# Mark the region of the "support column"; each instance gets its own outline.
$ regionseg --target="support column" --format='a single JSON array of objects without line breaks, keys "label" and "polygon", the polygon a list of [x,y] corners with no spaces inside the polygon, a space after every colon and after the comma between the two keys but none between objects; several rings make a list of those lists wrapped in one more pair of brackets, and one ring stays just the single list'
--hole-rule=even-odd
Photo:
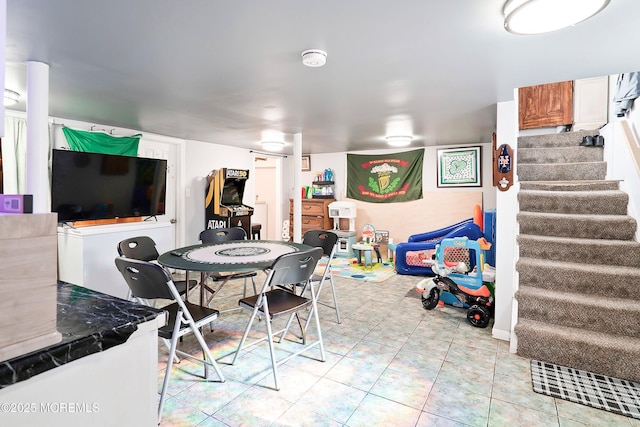
[{"label": "support column", "polygon": [[[4,97],[5,81],[5,57],[6,35],[6,0],[0,0],[0,22],[3,26],[0,26],[0,86]],[[3,137],[5,132],[4,127],[5,108],[3,103],[0,107],[0,137]]]},{"label": "support column", "polygon": [[33,213],[50,213],[50,194],[48,161],[49,155],[48,107],[49,103],[49,65],[41,62],[33,61],[27,61],[27,177],[26,194],[33,194]]},{"label": "support column", "polygon": [[293,165],[294,171],[293,175],[294,181],[294,206],[293,219],[294,223],[293,232],[293,242],[301,243],[302,239],[301,228],[302,230],[301,219],[301,186],[302,149],[302,134],[299,133],[294,134],[293,147]]},{"label": "support column", "polygon": [[[521,184],[516,180],[511,188],[504,192],[496,189],[496,211],[499,218],[496,222],[495,255],[496,272],[495,283],[495,310],[492,337],[510,342],[510,351],[515,353],[517,346],[517,339],[513,331],[517,320],[517,301],[514,297],[518,287],[518,277],[515,267],[518,257],[518,250],[516,238],[518,231],[517,215],[518,209],[517,195]],[[514,155],[517,159],[518,115],[518,89],[514,89],[514,100],[499,102],[497,106],[497,136],[500,144],[509,144],[514,150]],[[514,161],[511,165],[514,169],[514,179],[517,175],[517,165]]]}]

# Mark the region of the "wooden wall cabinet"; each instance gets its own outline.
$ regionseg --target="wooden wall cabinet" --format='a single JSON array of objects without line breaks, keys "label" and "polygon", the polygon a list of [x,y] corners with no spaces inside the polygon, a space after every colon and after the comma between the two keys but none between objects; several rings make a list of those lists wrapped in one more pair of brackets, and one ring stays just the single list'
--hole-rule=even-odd
[{"label": "wooden wall cabinet", "polygon": [[519,130],[558,126],[573,124],[573,81],[568,81],[564,82],[519,88]]},{"label": "wooden wall cabinet", "polygon": [[[306,231],[314,229],[332,230],[333,226],[333,221],[328,214],[328,205],[336,200],[334,199],[302,199],[301,213],[302,217],[301,225],[302,229],[301,234],[304,235]],[[289,232],[290,236],[293,236],[294,219],[293,218],[293,199],[290,199],[290,205],[289,216],[290,228]]]}]

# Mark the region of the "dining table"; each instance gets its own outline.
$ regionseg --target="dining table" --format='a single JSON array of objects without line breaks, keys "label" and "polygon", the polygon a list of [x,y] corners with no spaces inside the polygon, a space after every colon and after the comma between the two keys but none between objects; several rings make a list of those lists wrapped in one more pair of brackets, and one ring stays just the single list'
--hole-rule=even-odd
[{"label": "dining table", "polygon": [[[287,241],[269,240],[239,240],[215,243],[204,243],[178,248],[161,254],[158,259],[158,263],[165,267],[188,272],[200,272],[200,305],[209,305],[211,301],[226,284],[238,274],[256,271],[267,271],[279,256],[289,253],[311,249],[311,246]],[[206,284],[207,273],[219,273],[224,274],[224,279],[220,281],[215,290]],[[205,295],[207,291],[211,294],[205,304]]]}]

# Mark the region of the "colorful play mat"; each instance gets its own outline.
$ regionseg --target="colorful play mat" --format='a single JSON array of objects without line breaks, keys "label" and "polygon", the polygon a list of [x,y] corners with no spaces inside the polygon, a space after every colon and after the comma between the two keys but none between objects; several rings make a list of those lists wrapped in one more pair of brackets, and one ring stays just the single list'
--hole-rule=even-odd
[{"label": "colorful play mat", "polygon": [[[343,258],[337,257],[332,260],[332,271],[334,276],[339,277],[345,277],[372,282],[382,282],[396,274],[394,266],[392,262],[374,263],[372,267],[364,267],[356,262],[355,258]],[[317,272],[322,272],[326,264],[326,260],[322,260],[318,265]]]}]

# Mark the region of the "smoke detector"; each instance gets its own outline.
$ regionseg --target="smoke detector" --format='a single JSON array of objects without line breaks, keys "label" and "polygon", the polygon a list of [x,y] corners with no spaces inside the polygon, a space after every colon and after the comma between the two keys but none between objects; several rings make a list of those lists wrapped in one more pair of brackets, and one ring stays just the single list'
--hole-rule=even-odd
[{"label": "smoke detector", "polygon": [[326,64],[327,52],[317,49],[311,49],[302,52],[301,57],[302,55],[302,61],[305,66],[312,67],[320,67]]}]

